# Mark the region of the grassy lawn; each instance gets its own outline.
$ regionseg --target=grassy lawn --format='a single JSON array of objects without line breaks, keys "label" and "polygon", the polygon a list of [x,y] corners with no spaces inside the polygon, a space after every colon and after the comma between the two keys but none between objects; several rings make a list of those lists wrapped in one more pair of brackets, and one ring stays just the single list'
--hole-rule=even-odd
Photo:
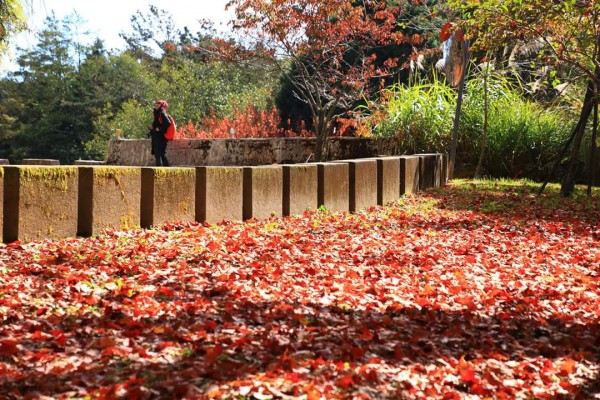
[{"label": "grassy lawn", "polygon": [[161,229],[107,232],[94,238],[0,245],[0,396],[7,398],[240,399],[600,399],[600,189],[591,197],[559,198],[558,188],[551,185],[541,197],[535,196],[536,185],[522,181],[454,181],[446,188],[403,198],[394,204],[354,214],[307,212],[302,216],[208,226],[185,223],[164,225]]}]

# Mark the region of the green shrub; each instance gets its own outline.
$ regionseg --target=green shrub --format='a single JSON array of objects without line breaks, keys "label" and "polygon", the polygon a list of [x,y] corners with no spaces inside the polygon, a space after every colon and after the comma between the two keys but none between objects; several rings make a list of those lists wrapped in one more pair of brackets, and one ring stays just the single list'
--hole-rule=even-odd
[{"label": "green shrub", "polygon": [[[543,179],[544,172],[557,154],[562,143],[568,136],[571,130],[570,117],[562,108],[547,108],[538,103],[527,100],[521,96],[520,91],[509,83],[504,77],[492,74],[488,79],[488,135],[486,143],[485,169],[489,175],[497,177],[528,177],[534,179]],[[484,81],[482,75],[475,75],[469,81],[460,128],[461,142],[464,149],[462,160],[468,163],[476,164],[479,156],[479,148],[483,131],[484,105]]]},{"label": "green shrub", "polygon": [[397,136],[402,147],[411,153],[426,152],[431,152],[449,148],[455,108],[455,92],[438,79],[431,82],[415,82],[411,85],[395,85],[385,90],[384,97],[386,101],[380,121],[374,128],[374,135],[384,137]]},{"label": "green shrub", "polygon": [[[540,179],[562,143],[569,136],[573,118],[560,108],[546,108],[522,97],[519,90],[503,77],[492,73],[488,78],[488,133],[484,166],[487,175],[498,177],[525,177]],[[380,123],[374,126],[374,136],[397,136],[402,147],[408,152],[449,152],[457,97],[456,91],[434,77],[432,82],[414,82],[410,85],[395,85],[383,94],[386,99],[378,110]],[[457,151],[457,163],[477,164],[484,125],[484,85],[482,73],[475,73],[466,81]]]}]

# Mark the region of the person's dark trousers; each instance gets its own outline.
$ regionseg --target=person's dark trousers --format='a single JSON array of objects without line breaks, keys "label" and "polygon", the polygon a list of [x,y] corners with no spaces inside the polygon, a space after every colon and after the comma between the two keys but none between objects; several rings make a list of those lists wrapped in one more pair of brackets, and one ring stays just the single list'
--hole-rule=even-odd
[{"label": "person's dark trousers", "polygon": [[161,155],[163,156],[155,156],[155,165],[158,166],[165,166],[165,167],[169,166],[169,163],[165,155]]},{"label": "person's dark trousers", "polygon": [[166,157],[167,140],[165,139],[163,134],[156,131],[152,133],[152,152],[155,158],[155,166],[169,166],[169,163]]}]

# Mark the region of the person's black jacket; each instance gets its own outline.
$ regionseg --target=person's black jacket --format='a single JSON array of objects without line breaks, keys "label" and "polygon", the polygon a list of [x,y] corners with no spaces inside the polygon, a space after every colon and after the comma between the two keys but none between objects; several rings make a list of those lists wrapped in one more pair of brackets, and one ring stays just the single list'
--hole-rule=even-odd
[{"label": "person's black jacket", "polygon": [[161,108],[162,109],[155,109],[153,112],[154,117],[150,132],[152,141],[152,154],[159,156],[164,155],[166,151],[167,141],[165,137],[165,134],[171,123],[165,110]]},{"label": "person's black jacket", "polygon": [[171,123],[165,110],[162,108],[154,111],[153,110],[154,118],[152,125],[152,130],[153,132],[157,131],[163,134],[163,137]]}]

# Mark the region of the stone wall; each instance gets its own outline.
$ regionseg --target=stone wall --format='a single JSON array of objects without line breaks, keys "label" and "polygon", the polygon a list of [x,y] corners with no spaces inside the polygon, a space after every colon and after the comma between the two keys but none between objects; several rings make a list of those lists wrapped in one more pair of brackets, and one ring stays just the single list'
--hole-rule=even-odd
[{"label": "stone wall", "polygon": [[[168,143],[167,152],[167,157],[172,165],[177,166],[250,166],[274,164],[296,164],[314,160],[315,138],[268,138],[266,139],[177,139]],[[398,155],[400,151],[395,138],[376,139],[368,138],[329,138],[328,143],[328,160],[334,160],[373,157],[380,155]],[[154,166],[154,160],[150,150],[150,139],[112,139],[109,144],[109,148],[106,164],[111,165],[144,166]]]},{"label": "stone wall", "polygon": [[[431,186],[425,184],[421,177],[435,177],[442,174],[437,154],[417,155],[303,164],[233,167],[201,166],[194,168],[179,167],[63,166],[0,166],[1,229],[4,242],[56,239],[99,234],[104,230],[146,228],[182,221],[210,223],[226,220],[264,219],[273,216],[288,216],[324,206],[331,211],[350,212],[384,203],[384,192],[387,201],[393,201],[403,195],[402,188],[411,188],[416,191],[445,184],[445,177],[431,182]],[[404,172],[402,165],[410,164],[411,160],[414,164],[411,170],[420,174]],[[379,169],[376,164],[385,161],[394,171]]]}]

